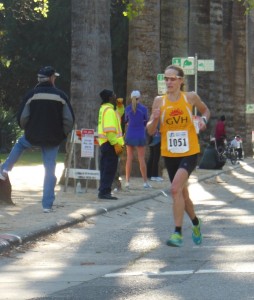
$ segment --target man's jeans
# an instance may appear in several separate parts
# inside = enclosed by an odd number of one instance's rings
[[[43,187],[43,191],[42,204],[43,208],[51,208],[55,199],[55,193],[54,191],[56,183],[55,169],[56,167],[56,159],[58,152],[59,146],[41,146],[43,163],[44,165],[45,171]],[[25,150],[33,146],[26,140],[25,136],[21,136],[14,146],[5,162],[3,164],[1,168],[7,171],[11,171],[15,163],[16,163],[23,152]]]

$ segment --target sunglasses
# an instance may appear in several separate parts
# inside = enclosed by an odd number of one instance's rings
[[[164,80],[166,81],[170,81],[168,80],[172,81],[176,81],[178,79],[184,78],[180,76],[172,76],[168,77],[164,76]]]

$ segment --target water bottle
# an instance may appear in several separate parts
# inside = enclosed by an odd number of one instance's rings
[[[82,193],[82,189],[80,181],[78,181],[76,187],[76,193]]]

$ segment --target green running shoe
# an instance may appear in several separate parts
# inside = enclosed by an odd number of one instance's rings
[[[169,241],[168,239],[166,243],[168,246],[177,247],[181,247],[183,244],[183,239],[181,234],[177,232],[175,232],[175,233],[171,235]]]
[[[197,226],[193,226],[192,229],[192,238],[193,242],[197,245],[200,245],[202,242],[203,236],[202,238],[201,227],[201,221],[199,218],[199,224]]]

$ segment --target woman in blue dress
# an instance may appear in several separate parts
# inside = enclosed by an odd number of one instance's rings
[[[126,183],[125,185],[128,189],[130,186],[130,176],[132,167],[132,163],[134,155],[134,149],[137,148],[138,158],[140,169],[141,174],[144,181],[143,188],[152,188],[147,181],[147,171],[145,159],[146,140],[147,142],[146,133],[146,124],[148,120],[148,111],[147,107],[140,103],[141,93],[136,90],[131,92],[131,104],[126,107],[125,112],[125,122],[127,126],[126,130],[125,141],[127,151],[126,168]]]

